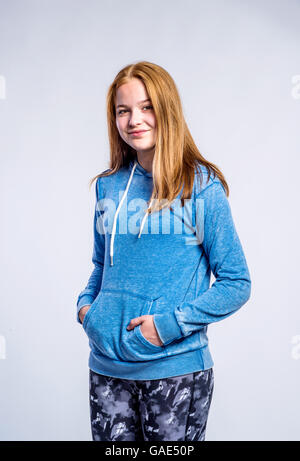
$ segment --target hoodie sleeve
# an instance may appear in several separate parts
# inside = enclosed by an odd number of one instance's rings
[[[219,180],[215,180],[195,198],[204,199],[204,229],[202,245],[209,262],[210,267],[216,279],[210,288],[192,301],[183,302],[175,307],[174,311],[161,314],[154,314],[153,320],[159,336],[164,345],[167,345],[175,340],[189,335],[207,325],[224,319],[231,315],[250,299],[251,283],[249,271],[243,250],[233,220],[229,202],[222,184]]]
[[[77,320],[80,324],[81,322],[78,315],[81,308],[86,305],[90,305],[98,295],[101,286],[105,251],[105,236],[103,230],[101,214],[98,206],[98,202],[101,198],[100,179],[99,177],[96,182],[96,201],[94,214],[93,229],[94,240],[92,257],[92,261],[94,265],[94,268],[90,276],[87,284],[83,291],[81,291],[77,299]]]

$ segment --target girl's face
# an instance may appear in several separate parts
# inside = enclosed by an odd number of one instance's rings
[[[156,140],[156,120],[152,105],[143,82],[137,78],[133,78],[127,83],[120,86],[117,91],[115,104],[116,110],[116,125],[121,138],[129,145],[139,153],[154,153],[154,149]]]

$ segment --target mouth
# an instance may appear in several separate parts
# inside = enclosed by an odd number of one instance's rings
[[[149,131],[150,130],[141,130],[137,131],[131,132],[129,134],[133,137],[135,137],[140,136]]]

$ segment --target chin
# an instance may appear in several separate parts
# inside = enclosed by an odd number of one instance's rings
[[[139,149],[147,150],[152,149],[150,148],[154,145],[152,143],[148,143],[146,144],[142,142],[138,142],[138,140],[130,145],[134,148],[135,148],[137,145]]]

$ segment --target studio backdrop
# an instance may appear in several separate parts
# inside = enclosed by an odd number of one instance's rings
[[[0,399],[0,440],[90,440],[88,381],[88,338],[76,318],[76,301],[92,270],[93,217],[95,201],[95,182],[89,190],[89,179],[108,168],[109,152],[106,118],[106,92],[117,72],[125,65],[143,60],[159,64],[171,74],[179,90],[188,127],[202,155],[221,169],[230,187],[229,199],[234,220],[248,263],[252,281],[251,298],[236,314],[207,328],[214,363],[215,385],[205,440],[299,440],[300,316],[299,287],[299,217],[300,15],[300,3],[296,0],[186,0],[116,1],[104,0],[0,0],[0,72],[1,228]]]

